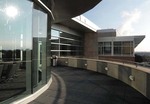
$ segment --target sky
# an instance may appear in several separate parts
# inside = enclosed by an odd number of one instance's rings
[[[101,2],[92,9],[85,13],[83,15],[86,17],[102,29],[116,29],[117,33],[117,36],[132,36],[145,35],[145,39],[135,48],[135,51],[142,52],[150,52],[150,12],[150,0],[102,0]]]

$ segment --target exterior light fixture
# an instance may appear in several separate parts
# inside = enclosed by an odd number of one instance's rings
[[[108,67],[105,67],[105,70],[108,71]]]
[[[130,75],[129,78],[131,81],[135,81],[135,77],[132,75]]]
[[[8,17],[14,18],[18,15],[18,11],[16,7],[12,6],[8,6],[7,8],[6,6],[5,12]]]

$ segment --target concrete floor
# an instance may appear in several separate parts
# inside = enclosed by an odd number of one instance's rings
[[[33,101],[28,104],[150,104],[150,101],[141,94],[126,84],[122,82],[111,77],[107,76],[103,74],[98,73],[86,70],[77,68],[63,67],[56,67],[52,68],[52,77],[53,81],[51,85],[48,89],[47,91],[46,91],[36,99]]]

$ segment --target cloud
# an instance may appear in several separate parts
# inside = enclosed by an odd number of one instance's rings
[[[130,34],[134,31],[133,24],[136,23],[137,23],[141,16],[141,11],[137,9],[133,9],[135,10],[129,12],[127,11],[123,11],[122,14],[123,21],[121,25],[117,28],[117,35],[122,35],[120,36],[128,35],[132,35]]]

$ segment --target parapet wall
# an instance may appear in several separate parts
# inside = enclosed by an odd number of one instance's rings
[[[60,57],[58,60],[58,65],[73,67],[81,68],[97,72],[102,73],[117,79],[120,80],[125,83],[132,87],[138,91],[142,94],[149,99],[150,99],[150,69],[148,68],[143,67],[135,65],[128,64],[124,63],[115,62],[102,60],[89,59],[83,58],[76,58],[64,57]]]

